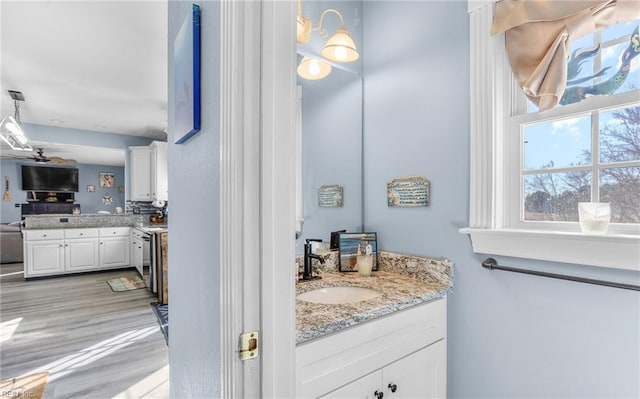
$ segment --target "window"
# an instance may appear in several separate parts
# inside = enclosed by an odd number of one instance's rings
[[[567,88],[559,106],[553,113],[538,113],[535,106],[529,101],[522,113],[514,112],[517,131],[509,131],[509,135],[519,135],[518,145],[520,181],[518,186],[519,208],[512,209],[511,219],[518,222],[512,224],[521,227],[560,230],[576,230],[575,226],[555,222],[578,222],[578,202],[609,202],[612,208],[611,231],[618,232],[633,231],[633,225],[640,222],[640,59],[635,60],[627,52],[634,54],[634,44],[640,50],[640,43],[636,43],[638,20],[628,24],[614,25],[602,31],[582,37],[571,44]],[[595,95],[601,96],[597,103],[585,101]],[[520,103],[526,101],[524,95],[517,93]]]
[[[633,43],[630,38],[639,21],[611,27],[573,41],[570,51],[577,61],[570,64],[568,89],[559,106],[541,113],[528,101],[514,80],[504,52],[504,35],[490,36],[493,2],[470,2],[471,62],[471,176],[470,227],[462,232],[470,234],[475,252],[636,270],[640,270],[640,130],[640,56],[628,61],[623,54],[629,47],[640,51],[640,43]],[[578,219],[577,203],[588,201],[610,202],[612,207],[612,223],[606,236],[590,236],[581,234]]]

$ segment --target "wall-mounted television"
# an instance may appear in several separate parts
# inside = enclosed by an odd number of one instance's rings
[[[50,167],[22,165],[22,190],[29,191],[64,192],[78,192],[78,178],[79,174],[77,168],[72,168]]]

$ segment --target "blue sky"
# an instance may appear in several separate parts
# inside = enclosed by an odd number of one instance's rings
[[[553,160],[555,168],[582,164],[581,157],[583,150],[591,150],[591,120],[589,114],[564,120],[527,126],[524,131],[524,163],[525,169],[537,169]],[[620,64],[620,54],[630,44],[626,40],[624,43],[614,46],[606,47],[601,50],[603,67],[610,66],[609,72],[600,79],[605,80],[617,72]],[[614,26],[602,31],[602,37],[606,46],[606,41],[630,34],[640,21],[633,21],[632,23]],[[631,72],[624,84],[617,93],[629,91],[633,88],[640,88],[640,55],[631,62]],[[571,45],[571,52],[578,48],[588,48],[593,46],[593,33],[576,40]],[[593,73],[594,64],[592,58],[584,63],[579,77],[588,76]],[[611,112],[601,114],[600,126],[619,123],[613,117]],[[585,82],[580,85],[589,85],[589,82]]]

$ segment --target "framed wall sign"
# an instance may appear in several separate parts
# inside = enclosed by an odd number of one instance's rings
[[[412,176],[408,177],[397,178],[392,180],[387,183],[387,201],[389,207],[406,207],[429,206],[430,202],[430,184],[429,180],[422,176]]]
[[[377,234],[374,232],[365,232],[361,233],[339,233],[339,271],[344,272],[358,271],[357,265],[358,257],[368,255],[372,256],[372,270],[378,271],[377,246]]]
[[[344,193],[342,185],[322,185],[318,190],[318,207],[342,207],[343,203]]]
[[[174,41],[173,47],[174,69],[174,142],[179,145],[185,142],[199,131],[201,127],[200,69],[200,9],[198,5],[192,4],[192,11],[185,19]]]

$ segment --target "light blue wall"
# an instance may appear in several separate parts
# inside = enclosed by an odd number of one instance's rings
[[[81,164],[77,165],[80,177],[79,186],[79,191],[76,195],[76,202],[81,204],[82,213],[94,213],[100,210],[115,212],[116,205],[124,208],[126,194],[118,193],[118,186],[123,186],[128,189],[128,180],[125,173],[128,156],[125,156],[125,167],[117,167]],[[31,140],[36,141],[121,149],[126,150],[128,146],[149,145],[153,140],[149,138],[109,133],[24,123],[24,128]],[[20,220],[20,208],[15,208],[13,204],[25,202],[26,197],[23,191],[19,190],[21,186],[20,162],[9,160],[4,160],[0,163],[3,186],[4,186],[4,176],[10,176],[10,183],[12,194],[12,202],[2,201],[0,208],[0,222],[5,223]],[[100,189],[98,182],[98,172],[115,172],[116,184],[115,189]],[[102,196],[107,193],[115,199],[111,205],[102,204]],[[86,185],[95,185],[97,190],[93,193],[86,193]]]
[[[199,133],[183,144],[177,145],[170,139],[168,148],[170,217],[169,228],[169,277],[171,332],[169,340],[170,376],[170,394],[172,398],[221,398],[220,297],[220,250],[219,246],[220,217],[219,213],[220,205],[220,140],[219,131],[220,109],[220,3],[211,1],[196,2],[201,6],[202,91],[202,127]],[[190,13],[191,3],[171,0],[169,4],[168,59],[169,131],[172,131],[174,101],[173,41],[185,17]]]
[[[307,238],[322,239],[329,243],[330,232],[345,229],[351,232],[361,231],[362,224],[362,82],[360,77],[353,73],[335,69],[327,78],[318,81],[298,80],[302,85],[302,175],[304,214],[305,220],[301,237],[296,242],[296,252],[302,254],[304,241]],[[318,207],[318,189],[323,185],[342,184],[344,192],[344,207]]]
[[[125,186],[125,168],[108,166],[80,164],[71,165],[79,170],[79,192],[75,193],[75,203],[80,204],[82,213],[95,213],[101,210],[115,213],[115,207],[119,206],[124,209],[124,193],[118,193],[118,186]],[[8,223],[21,220],[21,208],[14,205],[17,204],[26,203],[28,192],[21,190],[21,165],[35,165],[32,161],[31,163],[7,159],[3,159],[0,163],[0,174],[2,178],[2,190],[4,194],[4,177],[9,176],[12,201],[1,201],[0,206],[0,223]],[[115,179],[115,188],[100,188],[99,183],[99,172],[113,172]],[[102,199],[107,193],[114,199],[111,204],[104,204]],[[95,185],[95,192],[90,193],[85,190],[87,185]]]
[[[472,253],[468,237],[457,230],[468,225],[469,165],[469,35],[466,2],[426,1],[422,2],[366,1],[364,10],[365,142],[365,229],[378,232],[380,249],[420,255],[445,257],[455,262],[455,288],[449,298],[448,363],[448,396],[453,398],[640,398],[640,294],[630,291],[481,269],[480,263],[486,256]],[[432,205],[427,208],[387,208],[385,183],[392,178],[419,174],[431,179]],[[640,276],[636,273],[565,264],[497,258],[501,264],[638,283]]]

